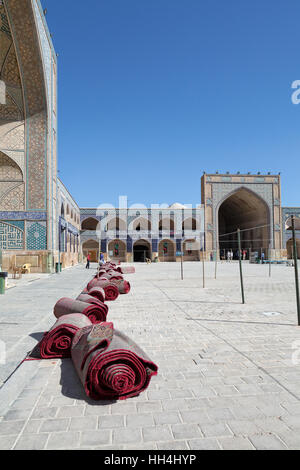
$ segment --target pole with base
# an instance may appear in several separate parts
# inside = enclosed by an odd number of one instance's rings
[[[216,247],[215,256],[215,279],[217,279],[217,267],[218,251]]]
[[[241,240],[240,235],[240,231],[239,227],[237,231],[238,241],[239,261],[240,279],[241,285],[242,303],[245,304],[244,292],[243,281],[242,267],[241,254]]]
[[[181,280],[183,280],[183,241],[181,244]]]
[[[203,279],[203,288],[205,288],[205,271],[204,256],[204,251],[202,251],[202,273],[203,277],[202,275]]]
[[[295,227],[295,223],[294,216],[292,216],[292,225],[293,245],[293,255],[294,259],[295,277],[296,297],[297,306],[298,326],[300,326],[300,306],[299,285],[298,268],[297,249],[296,240]]]

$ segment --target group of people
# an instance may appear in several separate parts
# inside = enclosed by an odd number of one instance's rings
[[[239,259],[239,250],[236,250],[235,254],[231,248],[230,250],[226,251],[227,250],[222,250],[220,254],[221,260],[225,261],[226,259],[229,263],[230,262],[234,259]],[[246,260],[247,258],[247,250],[245,249],[243,250],[241,250],[241,258],[242,260]]]
[[[99,266],[103,266],[101,265],[105,264],[105,262],[103,253],[100,253],[99,262]],[[90,262],[91,258],[89,253],[88,252],[87,258],[86,269],[89,269],[90,265]]]

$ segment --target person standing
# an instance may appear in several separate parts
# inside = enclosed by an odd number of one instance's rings
[[[90,256],[88,253],[87,258],[86,269],[89,269],[90,265]]]

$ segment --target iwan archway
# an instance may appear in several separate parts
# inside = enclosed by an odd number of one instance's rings
[[[145,262],[147,258],[151,259],[151,247],[150,243],[146,240],[141,239],[136,241],[133,246],[133,261],[136,262]]]
[[[90,256],[90,261],[93,262],[97,262],[99,258],[99,242],[91,239],[86,241],[82,244],[82,251],[84,256],[87,257],[88,253]]]
[[[241,188],[232,193],[219,205],[218,214],[218,238],[219,242],[220,256],[226,256],[227,252],[232,250],[234,259],[238,259],[238,244],[237,229],[240,228],[241,232],[241,249],[246,252],[246,257],[249,258],[250,253],[256,251],[260,255],[263,251],[266,258],[270,247],[270,217],[269,208],[262,198],[249,189]]]
[[[125,262],[126,260],[126,246],[125,242],[119,239],[113,239],[115,240],[111,240],[108,244],[108,253],[109,257],[112,261],[116,261]]]

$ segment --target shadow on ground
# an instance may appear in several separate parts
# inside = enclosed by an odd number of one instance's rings
[[[60,384],[62,387],[61,392],[63,395],[72,399],[83,400],[88,404],[93,406],[102,406],[110,404],[116,403],[116,400],[93,400],[88,398],[84,390],[84,388],[79,378],[71,359],[63,359],[61,363],[61,377]]]

